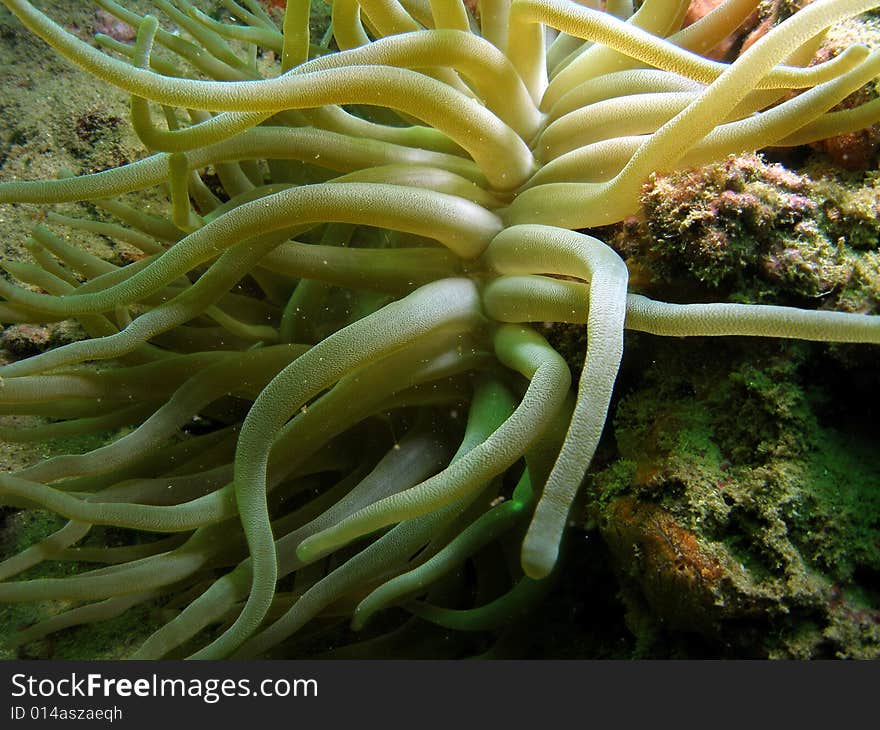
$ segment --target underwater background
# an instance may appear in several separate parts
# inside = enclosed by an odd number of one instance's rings
[[[880,654],[880,378],[876,346],[742,338],[663,338],[627,331],[623,364],[602,441],[571,519],[563,550],[563,565],[542,605],[493,636],[457,635],[424,624],[397,649],[384,648],[377,656],[490,656],[537,658],[877,658]],[[638,290],[658,298],[766,303],[880,314],[880,129],[809,147],[729,158],[722,163],[652,178],[643,189],[643,214],[596,233],[623,255]],[[65,168],[84,173],[117,167],[146,154],[128,124],[128,97],[72,68],[0,8],[0,181],[52,178]],[[125,656],[175,610],[156,600],[99,624],[64,631],[13,649],[0,649],[2,658],[113,658]],[[84,41],[101,32],[131,43],[134,31],[88,3],[46,0],[35,4]],[[74,322],[46,326],[9,325],[0,332],[1,362],[13,361],[85,336]],[[48,512],[0,507],[0,559],[13,555],[62,526],[65,520]],[[5,260],[27,260],[25,242],[40,214],[34,206],[5,204],[0,209],[0,255]],[[33,444],[0,443],[0,471],[10,472],[52,455],[95,448],[95,438]],[[880,49],[880,16],[876,13],[832,29],[822,51],[832,55],[855,40]],[[0,605],[0,640],[64,607],[46,603]],[[577,326],[548,325],[543,334],[574,364],[583,356],[583,330]],[[105,238],[71,232],[71,240],[112,263],[126,263],[131,251]],[[769,2],[727,52],[734,54],[750,35],[791,10],[791,3]],[[72,563],[48,561],[21,577],[58,577],[75,573]],[[104,528],[89,536],[95,543],[124,545],[135,538],[127,531]],[[63,216],[96,212],[87,204],[61,204],[52,209]],[[136,199],[141,210],[165,209],[159,192]],[[35,417],[0,416],[3,429],[37,424]],[[126,0],[124,6],[143,14],[151,3]],[[220,3],[195,3],[212,15],[222,14]],[[315,7],[315,29],[327,21]],[[280,3],[265,3],[277,15]]]

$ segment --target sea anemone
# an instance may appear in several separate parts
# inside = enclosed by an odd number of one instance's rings
[[[703,57],[747,19],[759,0],[730,0],[681,31],[689,0],[574,2],[567,0],[408,0],[333,0],[332,41],[310,42],[308,0],[289,0],[279,29],[256,0],[222,1],[233,17],[217,21],[184,0],[156,0],[155,5],[188,39],[109,0],[96,0],[101,9],[138,30],[133,46],[99,37],[112,56],[75,38],[25,0],[2,0],[4,5],[46,43],[99,80],[131,94],[131,124],[152,155],[126,166],[77,177],[0,184],[0,204],[90,201],[119,220],[111,223],[52,216],[54,223],[105,235],[140,249],[139,259],[120,267],[75,248],[40,225],[28,245],[35,263],[4,262],[10,280],[0,280],[0,321],[11,324],[79,320],[89,337],[1,367],[1,412],[49,416],[49,424],[2,433],[7,440],[32,441],[125,429],[124,436],[88,452],[60,455],[0,477],[0,505],[52,511],[69,521],[57,532],[0,563],[0,602],[66,601],[75,604],[10,639],[17,645],[64,628],[105,619],[159,597],[174,613],[133,656],[245,657],[308,652],[303,630],[321,616],[350,617],[355,630],[391,607],[451,629],[491,631],[540,600],[554,570],[571,507],[599,443],[622,355],[624,328],[669,336],[748,335],[880,344],[880,318],[860,314],[732,303],[670,304],[629,292],[627,267],[613,248],[579,230],[616,223],[636,213],[647,177],[771,145],[794,146],[863,128],[880,119],[880,100],[842,111],[828,111],[880,74],[880,54],[857,45],[822,63],[808,66],[827,27],[877,6],[876,0],[817,0],[775,27],[728,65]],[[575,391],[567,362],[529,322],[584,324],[588,344]],[[160,534],[159,539],[122,546],[78,545],[96,525]],[[108,564],[61,578],[9,579],[47,559]],[[124,204],[119,195],[166,185],[169,211],[160,218]],[[461,581],[459,568],[492,547],[494,559],[474,561],[475,581]],[[270,77],[256,59],[263,48],[280,58]],[[153,104],[161,107],[166,124],[156,125]]]

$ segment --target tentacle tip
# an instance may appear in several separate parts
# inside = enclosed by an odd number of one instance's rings
[[[558,556],[558,547],[554,545],[539,544],[537,545],[527,539],[523,545],[521,556],[521,566],[526,576],[534,580],[540,580],[548,577],[555,567]]]
[[[297,547],[296,552],[297,558],[305,564],[315,561],[331,553],[349,543],[354,538],[341,536],[336,528],[331,527],[305,538]]]
[[[370,616],[371,615],[358,606],[355,610],[353,614],[350,626],[353,631],[359,631],[363,630]]]
[[[315,539],[317,535],[304,539],[299,545],[296,550],[296,556],[303,564],[307,564],[317,559],[320,555],[322,546],[319,541]]]

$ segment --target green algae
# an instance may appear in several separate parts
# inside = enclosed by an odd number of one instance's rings
[[[675,651],[664,643],[683,645],[696,633],[717,651],[732,655],[880,657],[876,622],[880,620],[876,577],[880,572],[880,462],[870,434],[856,424],[823,424],[826,393],[809,391],[802,382],[811,347],[766,344],[756,352],[737,345],[718,347],[695,341],[685,346],[663,347],[617,407],[613,431],[621,458],[593,476],[591,487],[596,498],[589,518],[611,546],[631,629],[637,634],[639,652],[646,655]],[[701,367],[687,369],[686,362],[701,362]]]

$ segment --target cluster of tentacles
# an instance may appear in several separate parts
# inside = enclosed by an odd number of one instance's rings
[[[50,510],[69,520],[61,530],[0,564],[0,602],[65,600],[66,609],[11,638],[20,644],[61,629],[113,617],[138,604],[161,597],[176,613],[141,646],[137,658],[263,656],[321,617],[352,617],[356,629],[390,606],[448,628],[491,630],[541,597],[557,558],[569,511],[601,436],[627,328],[665,335],[749,335],[879,343],[880,320],[864,315],[735,304],[667,304],[627,292],[627,268],[612,248],[577,230],[620,221],[637,210],[640,188],[652,172],[694,165],[768,145],[796,145],[867,126],[880,118],[880,101],[835,113],[828,110],[880,74],[880,55],[857,45],[824,64],[809,65],[827,27],[877,6],[873,0],[817,0],[764,36],[729,66],[702,56],[738,28],[759,2],[730,0],[682,31],[688,0],[576,2],[564,0],[454,0],[333,0],[332,39],[309,40],[309,0],[289,0],[280,29],[256,0],[222,0],[231,16],[221,23],[183,0],[155,0],[170,31],[110,0],[95,3],[139,31],[132,47],[98,36],[99,50],[69,34],[25,0],[2,3],[51,47],[101,80],[131,94],[131,121],[151,156],[110,171],[49,181],[0,183],[0,204],[90,201],[109,215],[101,222],[50,214],[28,243],[33,263],[5,262],[0,322],[37,324],[76,318],[90,337],[0,368],[2,413],[47,416],[45,425],[2,432],[5,439],[32,441],[123,430],[124,436],[86,453],[57,456],[0,478],[0,505]],[[567,363],[528,322],[585,324],[588,345],[576,393]],[[140,250],[138,261],[118,267],[73,246],[49,228],[85,230]],[[160,536],[117,548],[80,544],[95,525],[125,528]],[[140,211],[118,197],[164,184],[170,201],[167,218]],[[84,568],[70,577],[16,580],[14,576],[47,560],[73,560]],[[259,49],[274,51],[281,64],[265,79],[267,60]],[[471,562],[477,585],[463,583],[461,565]],[[490,548],[508,559],[479,560]]]

